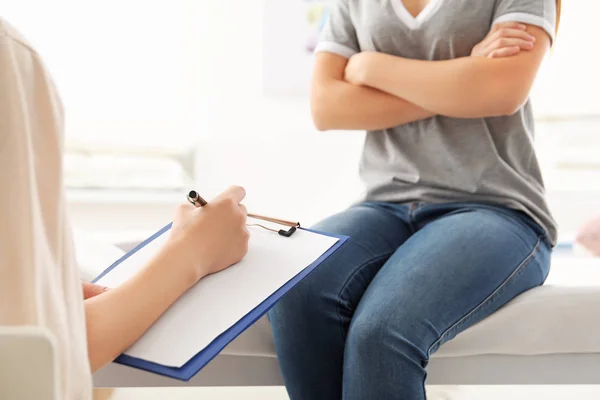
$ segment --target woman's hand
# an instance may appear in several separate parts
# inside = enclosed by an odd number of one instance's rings
[[[231,187],[204,207],[198,208],[189,203],[179,206],[175,215],[170,240],[170,247],[175,253],[176,257],[186,265],[191,267],[196,281],[212,273],[218,272],[240,261],[246,254],[248,249],[249,233],[246,227],[247,209],[239,203],[245,198],[245,190],[240,187]]]
[[[526,31],[526,25],[514,22],[505,22],[493,26],[491,30],[484,40],[475,46],[470,55],[476,57],[499,58],[513,56],[522,51],[527,51],[533,49],[535,42],[535,37]]]
[[[84,300],[94,297],[103,293],[107,291],[109,289],[108,288],[98,285],[86,282],[83,282],[82,287],[83,285],[83,294]]]
[[[233,186],[201,209],[189,204],[178,206],[167,243],[138,272],[125,282],[101,295],[93,297],[85,302],[88,346],[91,369],[95,371],[114,359],[139,339],[156,320],[182,295],[202,278],[209,274],[217,272],[241,260],[246,254],[248,247],[249,233],[246,228],[246,208],[239,204],[245,196],[245,190]]]
[[[527,51],[533,49],[535,42],[535,37],[526,31],[526,25],[514,22],[506,22],[494,25],[484,40],[475,46],[471,52],[471,56],[476,57],[499,58],[512,56],[517,54],[521,51]],[[358,86],[365,85],[378,62],[378,57],[384,57],[384,54],[375,52],[361,52],[354,55],[349,59],[345,69],[344,80],[350,83]]]
[[[366,51],[364,52],[360,52],[350,57],[346,66],[344,76],[344,80],[349,83],[355,85],[360,86],[364,85],[368,78],[368,74],[373,70],[373,66],[377,64],[377,58],[383,56],[383,53],[371,52]]]

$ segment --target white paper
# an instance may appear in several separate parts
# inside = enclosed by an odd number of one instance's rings
[[[339,239],[298,229],[291,237],[287,238],[258,227],[249,227],[251,234],[248,254],[241,262],[219,273],[204,278],[170,307],[134,345],[127,350],[125,354],[163,365],[174,367],[180,367],[208,345],[217,337],[232,326],[300,272],[311,264],[336,243]],[[131,256],[99,280],[98,284],[110,287],[116,287],[134,275],[156,252],[165,242],[169,235],[168,231]]]

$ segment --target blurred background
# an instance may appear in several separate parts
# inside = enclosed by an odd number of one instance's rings
[[[90,232],[114,242],[142,238],[170,221],[173,206],[185,200],[185,193],[193,187],[208,199],[233,183],[246,187],[248,210],[309,225],[357,200],[363,190],[357,175],[363,132],[316,132],[310,118],[307,87],[310,77],[310,50],[327,14],[327,1],[275,0],[105,0],[101,2],[74,0],[2,0],[2,14],[22,32],[39,51],[55,79],[66,108],[67,130],[65,171],[72,221],[78,230]],[[600,2],[575,0],[564,2],[561,28],[553,52],[543,67],[532,96],[537,120],[537,144],[546,182],[550,204],[559,223],[561,241],[570,242],[578,227],[600,211],[600,81],[596,76],[600,68],[599,54],[581,45],[600,12]]]

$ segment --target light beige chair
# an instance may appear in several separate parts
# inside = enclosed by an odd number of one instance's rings
[[[0,327],[0,399],[21,400],[59,400],[58,391],[58,367],[55,355],[55,345],[53,336],[47,331],[37,327]]]

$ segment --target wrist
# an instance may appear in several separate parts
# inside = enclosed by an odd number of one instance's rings
[[[179,280],[179,283],[185,286],[187,290],[208,274],[209,269],[209,265],[203,261],[208,257],[196,257],[200,252],[195,252],[194,257],[185,250],[184,245],[179,239],[174,240],[169,240],[163,247],[157,257],[158,259],[156,263],[157,267],[167,270],[165,273],[175,277]]]
[[[379,69],[379,65],[384,61],[379,57],[383,54],[375,52],[368,52],[364,60],[361,76],[361,85],[366,86],[372,86],[374,83],[376,78],[380,72]]]

